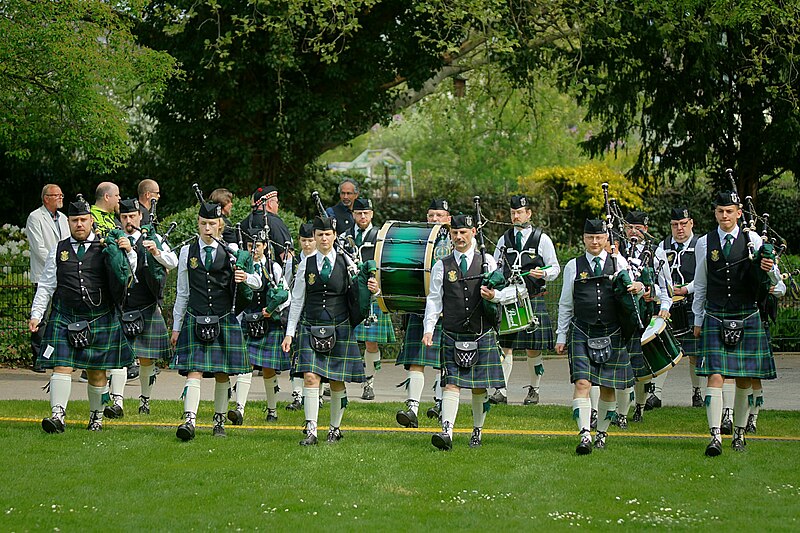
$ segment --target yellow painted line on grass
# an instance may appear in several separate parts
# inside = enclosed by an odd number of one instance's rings
[[[508,429],[487,429],[482,430],[484,434],[501,435],[540,436],[575,436],[575,431]],[[342,430],[358,432],[422,433],[429,434],[437,431],[436,427],[426,428],[411,428],[362,426],[358,427],[348,426],[342,426]],[[618,432],[613,432],[613,437],[660,438],[708,438],[708,434],[666,433]],[[170,428],[174,425],[163,422],[131,421],[105,420],[104,423],[111,427],[117,426],[134,427],[149,427]],[[228,428],[271,431],[299,431],[301,426],[276,425],[264,426],[243,425],[235,426],[228,424]],[[800,436],[784,436],[748,435],[747,440],[762,440],[800,442]],[[0,422],[11,422],[40,424],[42,419],[18,417],[0,417]],[[472,428],[454,428],[454,433],[465,434],[471,434]],[[75,420],[68,420],[67,424],[73,426],[84,426],[86,422]],[[212,428],[211,424],[197,423],[198,428]]]

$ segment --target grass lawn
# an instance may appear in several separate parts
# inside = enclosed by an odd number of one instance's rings
[[[659,437],[627,437],[612,428],[606,452],[581,457],[575,456],[576,432],[567,406],[496,406],[489,412],[482,449],[467,449],[468,434],[457,434],[452,453],[437,452],[429,443],[435,424],[425,419],[419,432],[357,431],[349,428],[394,428],[395,404],[351,404],[345,415],[345,439],[336,445],[305,449],[298,446],[302,414],[279,411],[281,430],[266,430],[260,401],[248,405],[245,422],[254,427],[228,428],[228,439],[212,438],[208,428],[199,428],[196,440],[183,444],[174,437],[182,405],[175,401],[153,401],[151,417],[135,415],[135,402],[126,403],[128,413],[121,423],[107,422],[103,433],[85,432],[88,402],[70,402],[68,413],[69,425],[64,435],[43,434],[38,421],[50,411],[44,401],[0,401],[0,433],[5,481],[0,489],[0,530],[84,530],[293,529],[334,531],[363,529],[404,531],[544,527],[561,531],[575,526],[635,530],[654,525],[681,529],[700,527],[796,531],[800,525],[800,441],[751,439],[747,453],[733,454],[726,437],[723,456],[713,459],[703,457],[706,430],[704,409],[666,408],[647,413],[645,421],[626,432],[652,432]],[[759,419],[759,436],[800,438],[800,412],[764,411]],[[461,404],[457,429],[471,429],[470,405]],[[198,423],[211,424],[211,402],[202,402]],[[668,438],[663,434],[702,434],[700,438]],[[320,410],[321,428],[327,424],[328,408]],[[508,434],[514,430],[534,430],[540,435]]]

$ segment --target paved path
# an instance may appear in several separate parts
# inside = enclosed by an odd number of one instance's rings
[[[779,379],[764,382],[765,409],[800,410],[800,353],[775,356]],[[41,389],[49,380],[48,374],[39,374],[23,369],[0,369],[0,400],[17,399],[47,399],[48,395]],[[542,403],[548,404],[569,405],[572,397],[566,358],[553,358],[544,360],[545,373],[542,379],[540,393]],[[386,361],[376,376],[376,401],[402,404],[406,397],[404,389],[395,387],[406,378],[404,369]],[[688,365],[688,360],[684,359],[668,376],[663,393],[664,405],[690,406],[691,394]],[[157,399],[178,399],[183,390],[184,380],[176,371],[163,369],[153,390],[153,397]],[[514,363],[509,392],[509,399],[512,404],[521,404],[527,392],[523,387],[528,384],[528,373],[526,360],[518,358]],[[86,400],[86,384],[78,381],[79,372],[74,372],[71,399]],[[264,383],[255,375],[249,399],[259,401],[265,399]],[[279,379],[279,401],[288,401],[292,390],[285,372]],[[432,401],[433,369],[425,369],[426,385],[422,400],[423,405]],[[138,378],[127,383],[125,394],[126,398],[138,398],[140,389]],[[213,400],[213,380],[207,379],[202,382],[201,399]],[[348,388],[351,401],[360,401],[361,385],[349,383]],[[468,395],[464,394],[461,401],[469,401]]]

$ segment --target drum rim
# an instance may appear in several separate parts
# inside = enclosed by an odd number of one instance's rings
[[[648,326],[642,334],[640,341],[642,345],[646,344],[652,341],[666,329],[667,323],[663,318],[659,317],[654,317],[654,324]],[[659,323],[662,324],[660,328],[653,330],[656,332],[651,336],[645,338],[645,334],[653,327],[658,325]]]
[[[377,234],[375,247],[374,258],[377,267],[376,272],[376,280],[379,290],[376,300],[381,311],[385,313],[402,313],[408,311],[394,311],[389,309],[386,304],[381,286],[381,262],[383,249],[387,234],[390,228],[396,224],[405,224],[422,228],[429,228],[425,250],[424,260],[431,257],[431,264],[427,265],[423,265],[423,288],[426,298],[430,290],[430,277],[433,264],[432,257],[435,244],[435,237],[432,241],[432,235],[437,237],[443,224],[437,223],[392,220],[386,220]]]
[[[648,375],[640,377],[636,377],[636,380],[639,381],[649,380],[659,376],[662,374],[675,368],[685,355],[683,348],[681,347],[679,354],[676,359],[671,361],[671,364],[664,367],[660,369],[656,372],[650,372]]]

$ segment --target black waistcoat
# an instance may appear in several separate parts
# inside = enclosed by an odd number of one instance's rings
[[[526,272],[538,267],[544,267],[545,263],[538,250],[542,233],[540,228],[533,228],[532,233],[523,244],[523,248],[521,256],[521,268],[522,272]],[[516,258],[516,254],[510,251],[515,249],[515,233],[512,227],[504,233],[504,242],[507,251],[504,258],[503,267],[503,274],[507,279],[511,272],[511,266],[514,262]],[[527,275],[524,279],[530,295],[535,295],[544,291],[546,284],[544,278],[538,279]]]
[[[694,234],[691,239],[685,243],[683,250],[680,254],[681,264],[679,271],[683,278],[683,282],[687,284],[694,280],[696,263],[695,249],[697,241],[699,237]],[[670,261],[670,268],[674,265],[677,259],[677,253],[672,245],[672,239],[669,237],[663,241],[662,246],[666,252],[672,251],[675,253],[667,253],[667,256]],[[676,284],[681,283],[681,277],[676,269],[671,268],[672,281]]]
[[[209,271],[205,270],[205,252],[197,240],[189,245],[187,264],[190,293],[189,298],[189,308],[197,315],[224,315],[231,311],[233,303],[233,274],[228,256],[221,246],[217,247],[216,256]]]
[[[465,277],[474,279],[465,279],[453,253],[442,259],[443,269],[443,283],[442,302],[443,306],[442,325],[445,330],[457,333],[474,333],[479,334],[489,327],[489,323],[484,318],[480,292],[482,267],[480,253],[476,251]]]
[[[157,298],[153,291],[148,283],[148,277],[151,276],[149,268],[144,265],[145,260],[145,256],[148,252],[142,246],[137,246],[137,268],[134,279],[131,284],[127,289],[124,307],[125,310],[138,309],[144,308],[156,302]],[[150,256],[147,261],[155,261],[154,257]]]
[[[254,262],[254,272],[260,274],[262,284],[260,289],[256,290],[254,288],[252,298],[245,311],[249,313],[260,311],[266,306],[266,297],[267,293],[270,288],[270,283],[268,279],[268,270],[269,266],[265,264],[263,265],[259,262]]]
[[[103,308],[110,308],[112,304],[102,246],[98,243],[89,244],[82,259],[78,259],[69,237],[58,243],[56,249],[56,269],[57,285],[53,298],[72,310],[97,310]]]
[[[348,288],[348,276],[346,264],[341,254],[337,254],[329,280],[325,283],[321,278],[317,265],[316,254],[306,259],[306,268],[305,277],[306,289],[304,311],[305,317],[311,320],[333,320],[337,322],[347,319],[348,313],[346,293]]]
[[[594,265],[588,261],[584,254],[576,258],[576,275],[573,288],[574,316],[577,320],[593,325],[599,324],[610,325],[618,323],[616,315],[612,281],[608,277],[614,274],[614,262],[611,255],[607,255],[603,269],[603,277],[594,279]]]
[[[707,301],[717,305],[726,306],[755,306],[757,301],[756,292],[756,285],[749,277],[751,262],[747,259],[748,253],[746,244],[747,236],[744,231],[740,231],[738,236],[733,242],[729,257],[725,258],[722,252],[722,245],[716,229],[707,234]],[[734,263],[743,259],[745,260],[735,265],[730,266]]]

